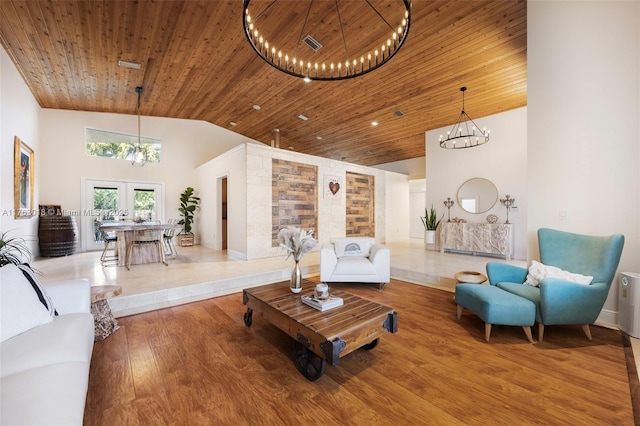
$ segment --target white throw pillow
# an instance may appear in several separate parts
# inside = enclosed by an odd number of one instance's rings
[[[528,270],[527,278],[523,284],[533,286],[539,286],[539,284],[543,279],[548,277],[555,278],[560,278],[572,282],[585,285],[591,284],[594,276],[587,276],[580,274],[565,271],[557,267],[543,264],[534,260]]]
[[[337,257],[353,256],[368,257],[370,252],[370,249],[374,242],[373,238],[355,238],[337,238],[331,241],[334,243]]]
[[[16,265],[7,265],[0,268],[0,341],[4,342],[6,340],[40,325],[53,321],[53,317],[45,306],[39,299],[31,284],[23,274],[23,272]]]
[[[52,301],[40,283],[34,271],[29,264],[25,263],[20,265],[16,265],[22,272],[25,277],[30,283],[39,300],[45,307],[49,312],[49,314],[53,316],[57,316],[58,314],[53,305]]]

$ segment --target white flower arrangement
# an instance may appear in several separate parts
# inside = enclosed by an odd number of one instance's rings
[[[280,246],[288,251],[287,260],[292,254],[296,262],[300,261],[304,254],[308,252],[316,246],[317,240],[313,236],[313,230],[303,231],[302,229],[294,227],[288,227],[280,230],[278,234],[278,241]]]

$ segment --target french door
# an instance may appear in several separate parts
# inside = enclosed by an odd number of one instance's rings
[[[140,218],[149,221],[164,220],[164,196],[163,191],[164,187],[163,183],[85,179],[83,186],[82,202],[83,206],[82,224],[83,246],[85,251],[102,249],[104,245],[98,227],[98,222],[106,223],[110,222],[136,219]]]

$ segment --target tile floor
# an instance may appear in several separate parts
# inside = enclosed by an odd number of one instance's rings
[[[246,261],[230,258],[225,251],[218,251],[199,246],[178,247],[178,256],[168,259],[168,267],[160,263],[140,265],[132,265],[130,270],[116,266],[101,266],[99,258],[101,252],[86,252],[58,258],[38,258],[34,263],[34,267],[41,272],[43,282],[87,277],[93,285],[119,285],[123,288],[122,295],[109,301],[116,317],[239,291],[246,287],[288,279],[293,263],[291,259],[287,260],[284,254],[279,257]],[[431,283],[450,283],[454,274],[462,270],[473,270],[484,273],[486,261],[508,262],[503,259],[441,252],[424,248],[423,240],[411,239],[387,244],[391,250],[391,277],[420,284]],[[319,274],[319,251],[307,253],[300,263],[306,276]],[[511,264],[526,265],[523,260],[511,260]]]

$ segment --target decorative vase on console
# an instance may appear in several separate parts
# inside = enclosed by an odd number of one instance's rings
[[[316,247],[317,241],[313,236],[313,230],[304,231],[299,228],[291,227],[280,229],[278,236],[279,246],[287,250],[287,259],[293,255],[295,261],[295,265],[291,275],[290,288],[293,293],[299,293],[302,289],[301,285],[302,275],[299,263],[305,253]]]

